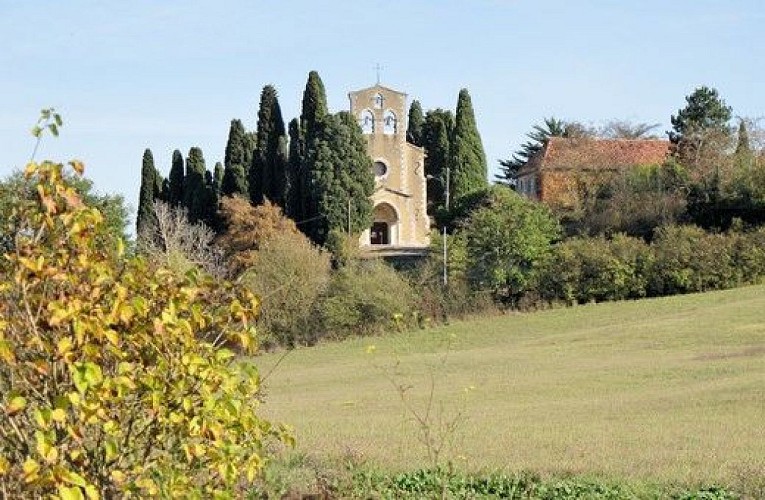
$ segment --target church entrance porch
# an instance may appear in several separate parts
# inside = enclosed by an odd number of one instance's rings
[[[373,212],[373,223],[370,229],[369,236],[370,236],[369,243],[372,245],[396,245],[398,242],[398,216],[396,210],[389,204],[384,202],[375,206]]]

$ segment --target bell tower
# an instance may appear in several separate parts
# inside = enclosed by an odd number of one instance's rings
[[[367,151],[373,163],[373,172],[375,180],[375,191],[372,198],[374,208],[372,226],[362,234],[360,244],[368,252],[394,254],[398,251],[425,249],[429,246],[429,221],[426,211],[426,181],[424,173],[424,149],[406,142],[407,118],[407,95],[378,84],[372,87],[349,93],[351,114],[356,118],[367,141]]]

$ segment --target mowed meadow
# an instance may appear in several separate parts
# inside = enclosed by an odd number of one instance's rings
[[[430,409],[427,428],[438,438],[451,439],[452,447],[443,449],[439,459],[470,471],[529,471],[545,475],[583,474],[616,481],[685,484],[740,484],[765,475],[765,285],[725,291],[628,302],[608,303],[484,318],[435,328],[261,355],[254,359],[264,377],[265,414],[295,427],[298,453],[324,460],[351,459],[391,471],[433,466],[412,409],[423,415]],[[443,428],[456,422],[451,431]]]

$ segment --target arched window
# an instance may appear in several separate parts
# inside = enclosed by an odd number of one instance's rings
[[[373,102],[374,100],[374,107],[377,109],[383,109],[384,99],[382,95],[383,94],[377,93],[374,97]]]
[[[384,134],[395,134],[397,130],[397,119],[395,113],[389,109],[385,111],[383,119],[384,129]]]
[[[374,116],[371,110],[365,109],[360,114],[359,123],[361,127],[364,134],[369,134],[374,133],[375,124],[374,121]]]

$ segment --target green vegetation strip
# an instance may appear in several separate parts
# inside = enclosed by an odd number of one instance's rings
[[[346,457],[394,473],[452,463],[458,470],[514,472],[526,470],[548,477],[590,476],[618,482],[693,485],[725,484],[739,491],[762,492],[765,481],[765,308],[765,286],[756,286],[713,293],[603,304],[478,319],[439,328],[298,349],[285,356],[279,352],[255,358],[262,374],[267,375],[265,408],[271,418],[295,425],[299,452],[323,458]],[[448,442],[437,458],[427,456],[434,446],[421,443],[423,426],[417,424],[414,412],[424,415],[428,408],[430,433]],[[456,422],[452,430],[442,430],[449,422]],[[433,403],[428,405],[432,381]]]

